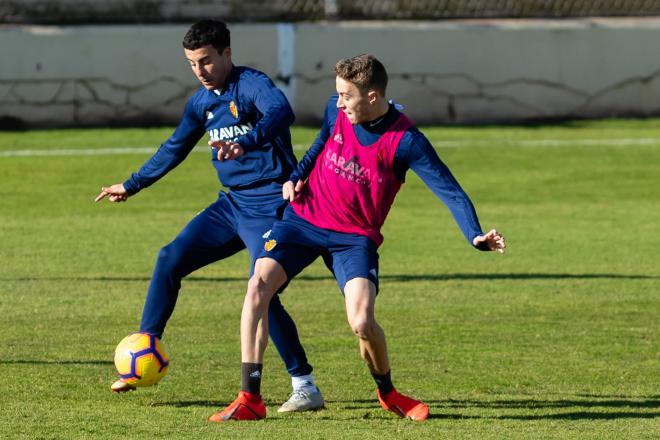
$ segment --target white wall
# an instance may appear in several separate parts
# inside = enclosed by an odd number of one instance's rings
[[[253,66],[278,79],[290,98],[300,123],[319,123],[325,101],[334,88],[333,66],[338,59],[370,51],[385,63],[390,75],[389,96],[406,106],[407,112],[417,123],[475,123],[557,118],[660,115],[660,55],[656,52],[660,38],[660,18],[641,19],[451,21],[445,22],[385,22],[318,24],[244,24],[231,26],[234,63]],[[184,25],[31,27],[0,27],[0,116],[22,119],[30,126],[99,125],[147,122],[176,123],[187,96],[198,86],[183,56],[181,41],[188,27]]]

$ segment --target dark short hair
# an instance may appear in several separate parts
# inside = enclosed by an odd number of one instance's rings
[[[213,46],[220,54],[225,48],[230,46],[230,34],[229,30],[224,22],[215,20],[203,20],[195,23],[190,27],[183,40],[182,44],[185,49],[191,50],[195,50],[208,45]]]
[[[384,97],[388,80],[387,73],[382,63],[372,55],[368,54],[364,54],[355,57],[339,60],[335,66],[335,72],[337,76],[356,85],[360,89],[365,90],[374,89],[381,93]]]

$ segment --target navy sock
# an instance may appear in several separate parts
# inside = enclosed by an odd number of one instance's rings
[[[381,396],[383,396],[391,392],[394,388],[391,379],[391,370],[386,373],[382,375],[377,374],[371,371],[372,376],[374,379],[380,392]]]
[[[241,390],[253,394],[260,395],[260,389],[262,370],[263,364],[251,363],[242,362],[241,365]]]
[[[269,323],[269,335],[280,356],[284,362],[288,371],[291,376],[302,376],[310,374],[313,370],[312,366],[308,363],[305,352],[301,344],[295,323],[281,303],[279,294],[276,294],[271,300],[268,311]]]

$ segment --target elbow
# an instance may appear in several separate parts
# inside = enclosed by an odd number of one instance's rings
[[[277,111],[279,114],[282,121],[282,122],[288,126],[292,125],[295,120],[295,115],[290,105],[286,104],[281,106],[280,107]]]

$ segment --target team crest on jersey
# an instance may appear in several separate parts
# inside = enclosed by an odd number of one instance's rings
[[[272,239],[268,241],[267,241],[264,246],[265,251],[271,251],[277,244],[276,240]]]
[[[235,103],[232,99],[229,104],[229,108],[231,113],[234,118],[238,119],[238,111]]]
[[[339,133],[335,135],[333,139],[334,141],[335,142],[339,144],[343,144],[343,137],[341,133]]]

